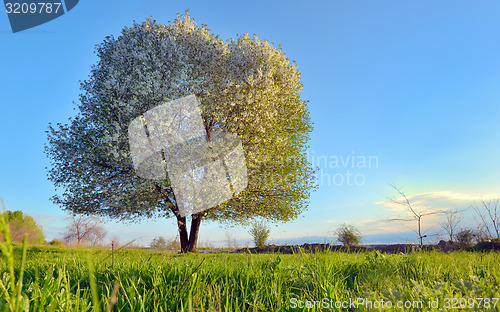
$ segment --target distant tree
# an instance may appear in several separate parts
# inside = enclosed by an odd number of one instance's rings
[[[406,217],[401,217],[389,218],[385,220],[389,222],[396,221],[409,222],[416,221],[417,225],[417,229],[413,230],[418,236],[419,242],[421,248],[423,245],[423,239],[428,236],[422,232],[422,218],[426,216],[442,213],[445,211],[443,210],[436,210],[426,209],[422,211],[417,210],[412,204],[409,199],[401,189],[394,185],[391,186],[399,193],[399,197],[392,198],[390,201],[407,209],[410,215]]]
[[[459,210],[448,210],[443,212],[444,214],[444,220],[440,223],[441,227],[445,230],[446,234],[448,235],[449,241],[454,242],[455,236],[457,234],[458,228],[460,224],[463,219],[463,213]]]
[[[98,61],[92,69],[89,79],[82,82],[82,92],[78,106],[78,114],[67,124],[49,125],[46,153],[52,162],[48,177],[63,192],[53,197],[53,201],[67,211],[103,216],[125,221],[156,216],[176,218],[182,252],[195,252],[201,220],[244,224],[256,218],[265,218],[272,221],[292,221],[307,209],[310,192],[316,188],[314,172],[306,154],[307,144],[312,128],[307,101],[301,99],[302,83],[297,65],[285,56],[284,52],[274,44],[246,35],[225,42],[204,25],[198,26],[187,13],[165,26],[151,19],[124,28],[119,37],[108,36],[97,48],[96,54]],[[199,99],[202,117],[207,133],[222,131],[235,134],[241,139],[248,171],[248,187],[226,202],[210,209],[188,216],[181,216],[170,180],[145,180],[136,175],[133,165],[128,138],[128,125],[135,118],[157,106],[188,95],[194,95]],[[188,220],[192,224],[188,231]]]
[[[65,234],[64,239],[68,244],[75,242],[79,247],[81,243],[85,243],[94,246],[99,244],[103,241],[107,234],[107,232],[101,224],[101,221],[97,217],[91,216],[73,215],[67,218],[68,223]]]
[[[234,239],[234,234],[229,232],[230,231],[226,231],[225,234],[225,239],[227,246],[227,248],[236,248],[237,244],[236,243],[235,237]]]
[[[150,242],[150,248],[154,249],[161,250],[167,249],[168,245],[168,243],[166,239],[162,236],[159,236],[159,237],[152,238],[154,239]]]
[[[41,244],[45,242],[42,226],[36,223],[34,219],[30,216],[26,214],[21,211],[6,211],[5,214],[9,222],[10,229],[12,241],[16,243],[21,243],[25,234],[27,234],[28,243],[33,244]]]
[[[362,237],[361,232],[353,225],[343,223],[335,231],[335,235],[337,236],[337,240],[343,244],[345,246],[356,246],[360,244],[361,242]]]
[[[180,242],[177,236],[176,238],[171,241],[168,245],[167,249],[172,250],[180,250],[181,246]]]
[[[114,235],[111,239],[111,243],[114,248],[116,249],[120,247],[121,245],[122,247],[122,243],[119,237],[115,236]]]
[[[214,244],[207,238],[206,237],[205,241],[203,241],[199,242],[199,247],[207,249],[212,249],[214,248]]]
[[[479,217],[479,225],[481,234],[489,239],[496,238],[500,238],[500,198],[493,199],[487,200],[482,199],[477,202],[475,200],[472,206]]]
[[[257,248],[261,248],[265,247],[270,234],[270,227],[262,220],[260,221],[254,221],[251,226],[249,233],[253,238],[254,243]]]
[[[473,230],[469,229],[461,229],[456,235],[456,241],[458,245],[462,248],[466,248],[471,247],[475,238],[475,234]]]

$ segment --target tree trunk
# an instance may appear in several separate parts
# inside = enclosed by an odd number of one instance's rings
[[[196,252],[198,236],[200,226],[202,218],[202,214],[194,214],[192,215],[192,219],[189,237],[189,244],[187,250],[187,252]]]
[[[189,236],[188,235],[186,217],[181,217],[179,210],[176,205],[172,205],[171,209],[177,220],[178,229],[182,253],[192,252],[196,252],[197,243],[200,224],[202,219],[203,213],[192,214],[192,219],[190,231]],[[157,188],[161,193],[162,189],[157,184]],[[171,200],[169,196],[166,196],[167,200]]]
[[[202,214],[193,214],[189,236],[188,235],[186,217],[183,217],[178,214],[178,210],[172,209],[177,219],[178,229],[180,239],[181,249],[182,253],[192,252],[196,252],[197,243],[199,230],[202,218]]]
[[[181,246],[181,252],[183,253],[187,252],[189,243],[188,236],[186,221],[186,217],[177,216],[178,229],[179,233],[180,240]]]
[[[423,245],[423,237],[421,233],[421,216],[418,216],[418,233],[420,241],[420,247],[424,246]]]
[[[189,244],[188,235],[187,229],[186,218],[181,216],[177,207],[173,206],[171,209],[173,213],[177,220],[178,229],[181,247],[181,252],[186,252]]]

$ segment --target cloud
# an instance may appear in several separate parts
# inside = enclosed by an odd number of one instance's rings
[[[382,205],[387,208],[387,211],[400,213],[408,211],[408,207],[399,203],[402,203],[404,199],[400,198],[395,198],[397,199],[378,202],[373,203],[377,205]],[[430,209],[431,208],[427,202],[423,200],[412,200],[409,198],[411,205],[415,210],[420,211],[426,211]]]
[[[355,222],[354,221],[354,225],[360,229],[364,235],[382,234],[393,233],[397,233],[408,230],[400,224],[396,223],[389,223],[379,219],[372,219],[370,220],[366,220]]]
[[[498,198],[498,195],[491,194],[485,195],[480,195],[466,194],[457,192],[449,191],[443,191],[439,192],[431,192],[415,195],[424,198],[433,198],[431,199],[439,198],[448,200],[453,201],[457,201],[468,202],[477,201],[482,199],[487,200]]]
[[[343,222],[339,220],[334,219],[325,221],[325,222],[330,223],[335,223],[337,226],[343,223],[352,224],[358,228],[362,233],[362,235],[374,235],[383,234],[398,233],[408,231],[408,227],[400,222],[388,222],[383,219],[373,219],[357,221],[351,221]]]
[[[50,222],[54,221],[57,217],[52,215],[42,214],[36,213],[32,213],[30,214],[37,222],[41,223]]]
[[[425,201],[431,199],[437,199],[453,201],[466,202],[470,202],[477,201],[482,199],[487,200],[495,199],[499,197],[499,195],[490,194],[484,195],[466,194],[458,192],[448,191],[438,191],[434,192],[428,192],[412,195],[406,195],[410,201],[416,201],[414,200]],[[398,201],[404,200],[403,196],[398,198],[394,199]],[[381,202],[377,202],[374,204],[381,204],[389,201],[382,201]]]
[[[468,194],[450,191],[437,191],[435,192],[428,192],[411,195],[406,195],[412,206],[415,210],[420,212],[424,211],[439,210],[445,210],[457,208],[464,208],[465,205],[470,206],[469,204],[475,201],[484,200],[491,200],[499,197],[500,196],[491,194],[485,195]],[[384,206],[388,212],[403,212],[408,210],[408,207],[398,203],[406,201],[404,197],[400,197],[390,200],[376,202],[373,204]]]
[[[323,221],[325,223],[337,223],[341,222],[337,219],[332,219]]]

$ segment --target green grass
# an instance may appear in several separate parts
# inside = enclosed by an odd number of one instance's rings
[[[438,311],[444,309],[445,298],[455,298],[456,303],[471,298],[499,298],[500,258],[498,253],[483,253],[455,252],[447,254],[439,252],[387,255],[376,252],[366,253],[299,253],[290,255],[268,254],[200,254],[182,255],[123,249],[115,254],[115,271],[111,267],[111,251],[103,249],[60,247],[33,247],[27,248],[20,300],[23,304],[16,307],[17,311],[71,311],[110,310],[110,302],[114,304],[112,311],[324,311],[317,307],[309,309],[292,308],[294,302],[318,301],[327,298],[339,303],[360,298],[373,301],[390,300],[394,305],[397,301],[422,302],[423,311],[430,311],[429,303],[440,299]],[[1,280],[6,286],[10,281],[9,262],[2,261],[0,269],[4,272]],[[23,250],[22,245],[13,248],[14,263],[20,264]],[[9,303],[4,294],[0,300],[0,310]],[[485,311],[484,302],[482,306],[463,310]],[[16,281],[22,276],[17,265],[15,271]],[[415,309],[395,309],[399,311],[418,311]],[[496,308],[490,311],[500,311],[498,303]],[[366,311],[360,304],[359,311]],[[341,308],[332,310],[349,311]]]
[[[384,255],[377,251],[352,253],[332,252],[282,254],[176,254],[152,252],[145,250],[119,249],[115,254],[114,269],[110,250],[56,246],[27,246],[26,237],[21,247],[11,244],[9,227],[6,218],[0,218],[0,248],[2,255],[0,263],[0,311],[332,311],[393,311],[499,311],[500,258],[497,252],[488,253],[459,251],[450,253],[434,252]],[[394,308],[398,303],[407,304],[408,308]],[[363,299],[365,304],[349,304]],[[381,304],[386,309],[377,309]]]

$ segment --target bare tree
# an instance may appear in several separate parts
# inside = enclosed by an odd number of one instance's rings
[[[423,246],[423,239],[428,236],[422,233],[422,217],[436,214],[444,212],[442,210],[438,210],[438,211],[427,209],[423,211],[419,211],[415,209],[412,205],[410,201],[403,191],[395,185],[390,186],[397,191],[400,196],[399,198],[392,198],[390,201],[394,203],[407,208],[410,213],[410,217],[402,217],[390,218],[386,220],[390,222],[395,221],[400,221],[404,222],[417,221],[417,230],[413,230],[418,236],[419,241],[421,246]]]
[[[489,238],[496,238],[500,237],[500,198],[486,200],[482,199],[478,202],[474,201],[472,206],[478,215],[480,219],[480,233]]]
[[[107,234],[107,232],[101,224],[100,220],[96,217],[92,216],[77,215],[73,215],[67,218],[68,223],[65,234],[64,239],[67,243],[76,242],[78,247],[83,241],[93,246],[97,245],[104,239]]]
[[[122,243],[120,238],[116,236],[113,236],[111,239],[111,243],[114,248],[118,248],[122,246]]]
[[[163,250],[167,249],[168,245],[168,243],[165,237],[161,236],[153,238],[153,239],[150,243],[150,248],[159,250]]]
[[[446,233],[449,237],[449,241],[454,242],[455,235],[458,233],[460,224],[463,219],[463,214],[461,210],[456,209],[454,210],[447,210],[443,212],[445,216],[444,220],[440,223],[441,227],[446,231]]]
[[[237,246],[236,240],[234,236],[234,233],[229,233],[231,232],[227,231],[225,233],[225,239],[227,244],[227,248],[231,249],[232,248],[236,248]]]

